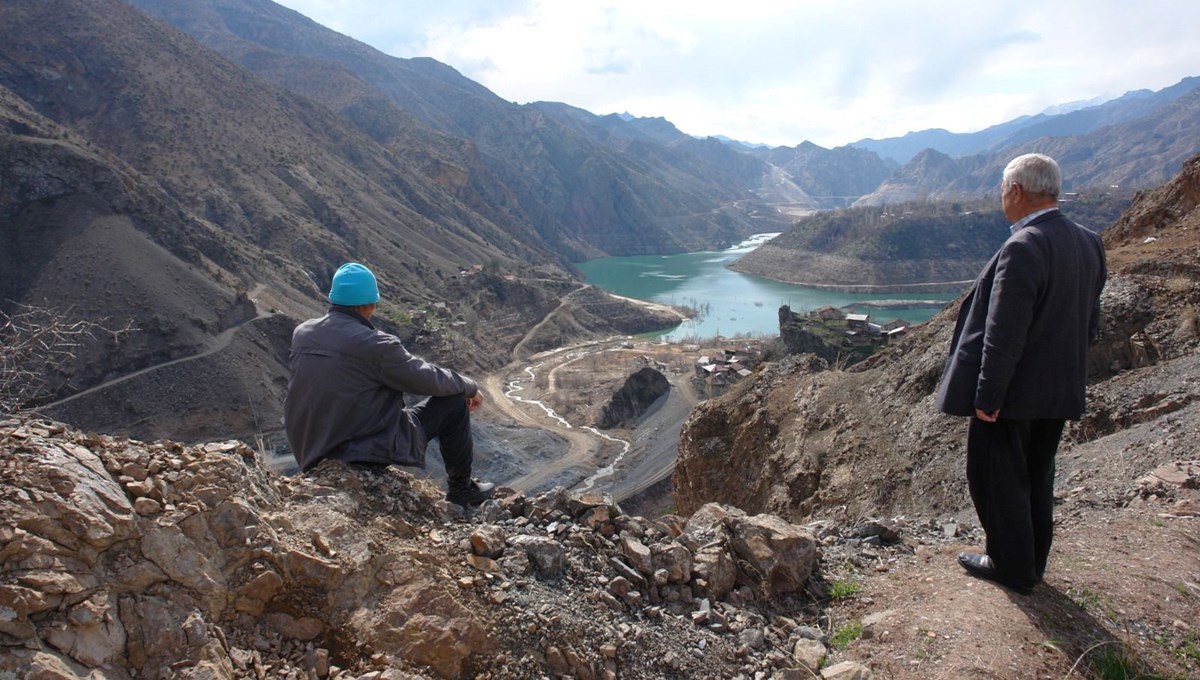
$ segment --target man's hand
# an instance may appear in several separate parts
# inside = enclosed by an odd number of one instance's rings
[[[983,411],[977,408],[975,411],[976,415],[980,420],[991,423],[995,422],[998,420],[1000,413],[999,409],[989,413]]]
[[[473,412],[480,406],[483,404],[484,399],[481,391],[477,391],[474,395],[467,399],[467,403],[469,412]]]

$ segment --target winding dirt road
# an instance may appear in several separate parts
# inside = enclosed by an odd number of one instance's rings
[[[589,428],[572,426],[544,405],[559,389],[558,372],[577,362],[594,359],[604,353],[629,353],[627,338],[610,338],[566,347],[536,355],[527,362],[515,361],[500,372],[485,378],[482,388],[490,399],[486,402],[501,415],[527,427],[543,429],[564,438],[570,444],[566,454],[547,463],[539,463],[537,468],[507,484],[515,489],[529,491],[550,480],[561,479],[573,470],[581,486],[600,492],[611,493],[618,501],[633,495],[668,477],[674,468],[680,429],[699,399],[686,376],[672,377],[670,391],[645,414],[629,435],[612,435]],[[546,389],[536,389],[536,377],[546,375]],[[520,389],[515,389],[514,381],[519,381]]]
[[[249,297],[256,305],[257,316],[231,326],[212,338],[200,352],[153,365],[99,384],[57,401],[37,407],[41,410],[49,410],[66,404],[93,393],[167,367],[204,358],[225,349],[240,330],[254,322],[274,316],[274,312],[258,310],[256,299],[264,288],[261,283],[250,292]]]
[[[619,341],[618,337],[603,340],[586,342],[533,355],[527,362],[515,361],[497,373],[486,377],[481,387],[489,398],[485,403],[522,426],[546,430],[565,439],[569,446],[567,453],[547,464],[543,464],[506,484],[520,491],[530,490],[551,479],[560,478],[565,471],[580,470],[580,480],[596,469],[598,459],[606,446],[620,451],[623,447],[607,438],[572,425],[552,412],[543,402],[553,393],[553,388],[541,393],[535,386],[538,372],[553,372],[556,368],[586,356],[616,348]]]

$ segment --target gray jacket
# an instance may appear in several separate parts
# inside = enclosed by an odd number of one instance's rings
[[[424,466],[427,439],[415,417],[405,408],[404,392],[433,396],[474,395],[479,389],[474,381],[453,371],[427,362],[409,353],[398,338],[378,330],[366,319],[349,309],[333,306],[324,317],[303,322],[294,330],[290,362],[291,375],[284,407],[287,439],[301,470],[307,470],[326,457],[355,462]]]

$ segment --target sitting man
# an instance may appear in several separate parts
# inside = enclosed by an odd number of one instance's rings
[[[476,505],[492,496],[494,484],[472,480],[473,446],[469,414],[484,401],[475,381],[454,371],[427,362],[409,353],[396,336],[377,330],[370,321],[380,299],[375,274],[359,263],[346,263],[336,271],[328,297],[332,305],[325,316],[302,323],[294,330],[290,362],[291,375],[285,402],[285,425],[288,441],[301,470],[308,470],[326,457],[354,463],[393,464],[424,467],[427,441],[438,438],[448,478],[447,501],[463,506]],[[414,407],[405,407],[404,392],[432,396]]]

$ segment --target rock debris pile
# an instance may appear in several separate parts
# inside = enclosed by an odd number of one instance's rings
[[[673,677],[749,678],[870,677],[866,667],[836,657],[819,625],[823,583],[818,567],[821,547],[809,531],[768,515],[751,516],[731,507],[708,504],[687,519],[670,516],[655,521],[626,515],[609,499],[598,495],[571,496],[560,488],[532,498],[513,493],[466,516],[431,484],[396,469],[367,469],[327,461],[305,477],[276,477],[253,450],[236,441],[188,447],[166,441],[151,443],[81,433],[46,421],[0,421],[0,677],[85,678],[650,678]]]

